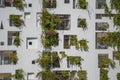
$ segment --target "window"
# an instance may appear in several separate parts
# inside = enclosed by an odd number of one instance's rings
[[[32,4],[30,2],[29,7],[32,7]]]
[[[32,64],[35,64],[35,60],[34,61],[33,59]]]
[[[0,73],[0,80],[11,80],[11,73]]]
[[[32,45],[32,42],[29,42],[29,45]]]
[[[26,19],[30,19],[31,15],[31,13],[29,12],[25,12],[24,15],[25,20]]]
[[[64,3],[70,3],[70,1],[68,0],[64,0]]]
[[[104,7],[105,2],[106,4],[106,0],[96,0],[96,9],[103,9]]]
[[[35,74],[32,72],[28,73],[27,72],[27,77],[28,79],[26,80],[35,80]]]
[[[3,47],[4,43],[5,42],[0,42],[0,46],[1,44]]]
[[[31,38],[27,38],[27,42],[26,47],[28,49],[37,49],[38,47],[38,40],[39,39],[35,38],[29,37]]]

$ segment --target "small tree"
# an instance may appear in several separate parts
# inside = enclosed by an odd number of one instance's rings
[[[16,32],[13,44],[18,47],[19,46],[21,45],[21,41],[19,36],[19,32]]]
[[[24,80],[24,73],[23,75],[24,71],[22,69],[18,69],[14,72],[16,73],[12,76],[17,80]]]
[[[12,55],[11,53],[9,57],[11,61],[15,64],[17,63],[18,59],[16,51],[13,51]]]

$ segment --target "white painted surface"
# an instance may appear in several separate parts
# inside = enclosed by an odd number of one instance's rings
[[[36,17],[38,12],[40,13],[42,9],[41,8],[42,4],[42,0],[25,0],[25,2],[28,6],[29,3],[32,3],[32,7],[28,7],[24,9],[26,10],[23,12],[18,10],[17,9],[12,7],[0,8],[0,21],[3,21],[4,30],[0,30],[0,41],[4,41],[5,46],[0,46],[0,50],[17,50],[19,60],[17,65],[0,65],[0,73],[7,73],[5,72],[11,73],[15,73],[15,70],[19,68],[21,68],[25,71],[26,75],[28,72],[32,72],[36,75],[39,70],[41,70],[41,69],[37,64],[33,65],[32,62],[32,60],[34,60],[39,57],[38,56],[44,49],[40,41],[41,41],[40,36],[42,33],[41,26],[37,25],[39,26],[35,25],[38,24]],[[88,80],[99,80],[98,58],[98,54],[101,53],[105,53],[109,54],[109,56],[112,60],[112,53],[113,49],[109,48],[105,50],[95,49],[95,32],[99,32],[100,31],[95,31],[95,22],[107,22],[111,25],[108,31],[113,31],[116,29],[113,29],[113,22],[107,18],[104,18],[100,20],[96,20],[95,18],[95,14],[98,13],[104,13],[104,10],[99,10],[95,9],[95,0],[87,0],[89,8],[88,7],[89,13],[89,15],[87,10],[77,9],[73,9],[73,0],[70,0],[70,3],[68,4],[64,4],[64,0],[57,0],[57,8],[55,9],[48,9],[51,13],[58,14],[70,14],[71,16],[71,26],[70,30],[62,31],[64,30],[59,31],[59,37],[60,41],[59,42],[59,46],[55,47],[53,47],[53,51],[59,51],[57,52],[64,51],[70,56],[81,56],[84,60],[82,63],[82,69],[87,71],[87,74]],[[78,39],[80,40],[84,38],[88,41],[89,41],[88,46],[89,44],[89,51],[87,52],[77,50],[73,47],[72,47],[69,49],[63,49],[64,35],[68,35],[66,34],[73,34],[77,35]],[[9,27],[9,15],[12,14],[19,14],[24,16],[24,12],[31,12],[31,16],[30,19],[26,20],[25,21],[25,26],[24,26],[20,29],[18,29],[14,27]],[[10,46],[7,45],[7,32],[10,31],[21,31],[20,36],[22,40],[22,43],[20,47]],[[35,37],[38,39],[38,43],[35,41],[38,45],[36,49],[26,49],[26,39],[29,37]],[[85,31],[84,32],[81,28],[77,28],[77,19],[80,18],[86,18],[87,20],[88,29]],[[73,67],[67,68],[67,63],[66,59],[63,59],[60,63],[61,68],[56,68],[52,70],[79,70],[79,68],[77,67]],[[109,76],[110,80],[117,80],[116,77],[116,73],[119,72],[120,72],[120,68],[118,64],[117,63],[115,70],[110,69]],[[37,80],[37,77],[36,79],[33,80]]]

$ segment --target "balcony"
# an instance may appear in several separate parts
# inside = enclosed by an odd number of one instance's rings
[[[56,8],[57,3],[56,0],[43,0],[43,7],[46,8]]]

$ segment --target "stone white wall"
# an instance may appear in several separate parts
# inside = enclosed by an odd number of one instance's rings
[[[42,0],[25,0],[26,5],[27,4],[32,3],[32,7],[26,7],[24,11],[20,11],[15,8],[11,7],[0,8],[0,21],[4,22],[3,23],[4,29],[2,30],[0,30],[0,41],[4,41],[4,46],[0,46],[0,50],[17,50],[19,60],[17,65],[0,65],[0,73],[14,73],[16,69],[21,68],[25,71],[25,74],[32,72],[36,74],[41,68],[36,64],[32,64],[32,60],[34,60],[39,57],[38,56],[42,50],[44,50],[42,45],[40,41],[41,41],[40,37],[42,33],[41,27],[39,26],[37,26],[37,13],[40,13],[42,9]],[[58,31],[59,33],[59,37],[60,41],[59,42],[59,46],[55,47],[53,47],[53,51],[59,51],[57,52],[64,51],[70,56],[81,56],[84,60],[82,63],[82,69],[87,71],[87,74],[88,80],[99,80],[99,76],[98,59],[98,54],[101,53],[105,53],[109,54],[109,58],[113,59],[112,58],[112,53],[113,49],[109,48],[105,50],[95,49],[95,32],[99,32],[100,31],[95,31],[95,22],[108,22],[110,25],[110,29],[109,27],[108,31],[113,31],[116,29],[113,29],[113,22],[107,18],[102,19],[100,20],[96,20],[95,18],[95,14],[98,13],[104,13],[104,9],[100,10],[95,9],[95,0],[87,0],[88,4],[88,11],[87,10],[77,9],[73,9],[73,0],[70,0],[70,3],[68,4],[64,4],[64,0],[57,0],[57,8],[53,9],[48,9],[49,12],[56,14],[70,14],[71,16],[71,26],[70,30],[64,30]],[[90,43],[88,43],[89,47],[89,51],[87,52],[76,50],[74,46],[71,46],[70,49],[64,49],[63,46],[64,35],[68,35],[66,34],[73,34],[78,36],[76,37],[80,40],[84,38],[85,39]],[[20,34],[21,41],[22,43],[20,47],[10,46],[7,45],[7,35],[8,31],[21,31]],[[24,20],[25,22],[25,26],[24,26],[20,29],[19,29],[15,27],[10,27],[9,24],[9,15],[11,14],[20,14]],[[34,37],[38,39],[38,48],[36,49],[26,49],[26,42],[27,38],[31,38],[29,37]],[[80,28],[77,27],[77,19],[79,18],[86,18],[88,29],[85,31],[84,31]],[[78,69],[80,68],[76,67],[67,68],[67,63],[66,59],[63,59],[60,64],[62,65],[60,66],[62,67],[53,69],[54,70],[80,70]],[[117,63],[117,67],[114,70],[110,69],[109,76],[110,80],[117,80],[116,77],[116,73],[119,72],[120,72],[120,68]],[[24,19],[24,13],[25,12],[30,12],[31,16],[30,19]],[[37,80],[37,79],[38,78],[34,79]]]

